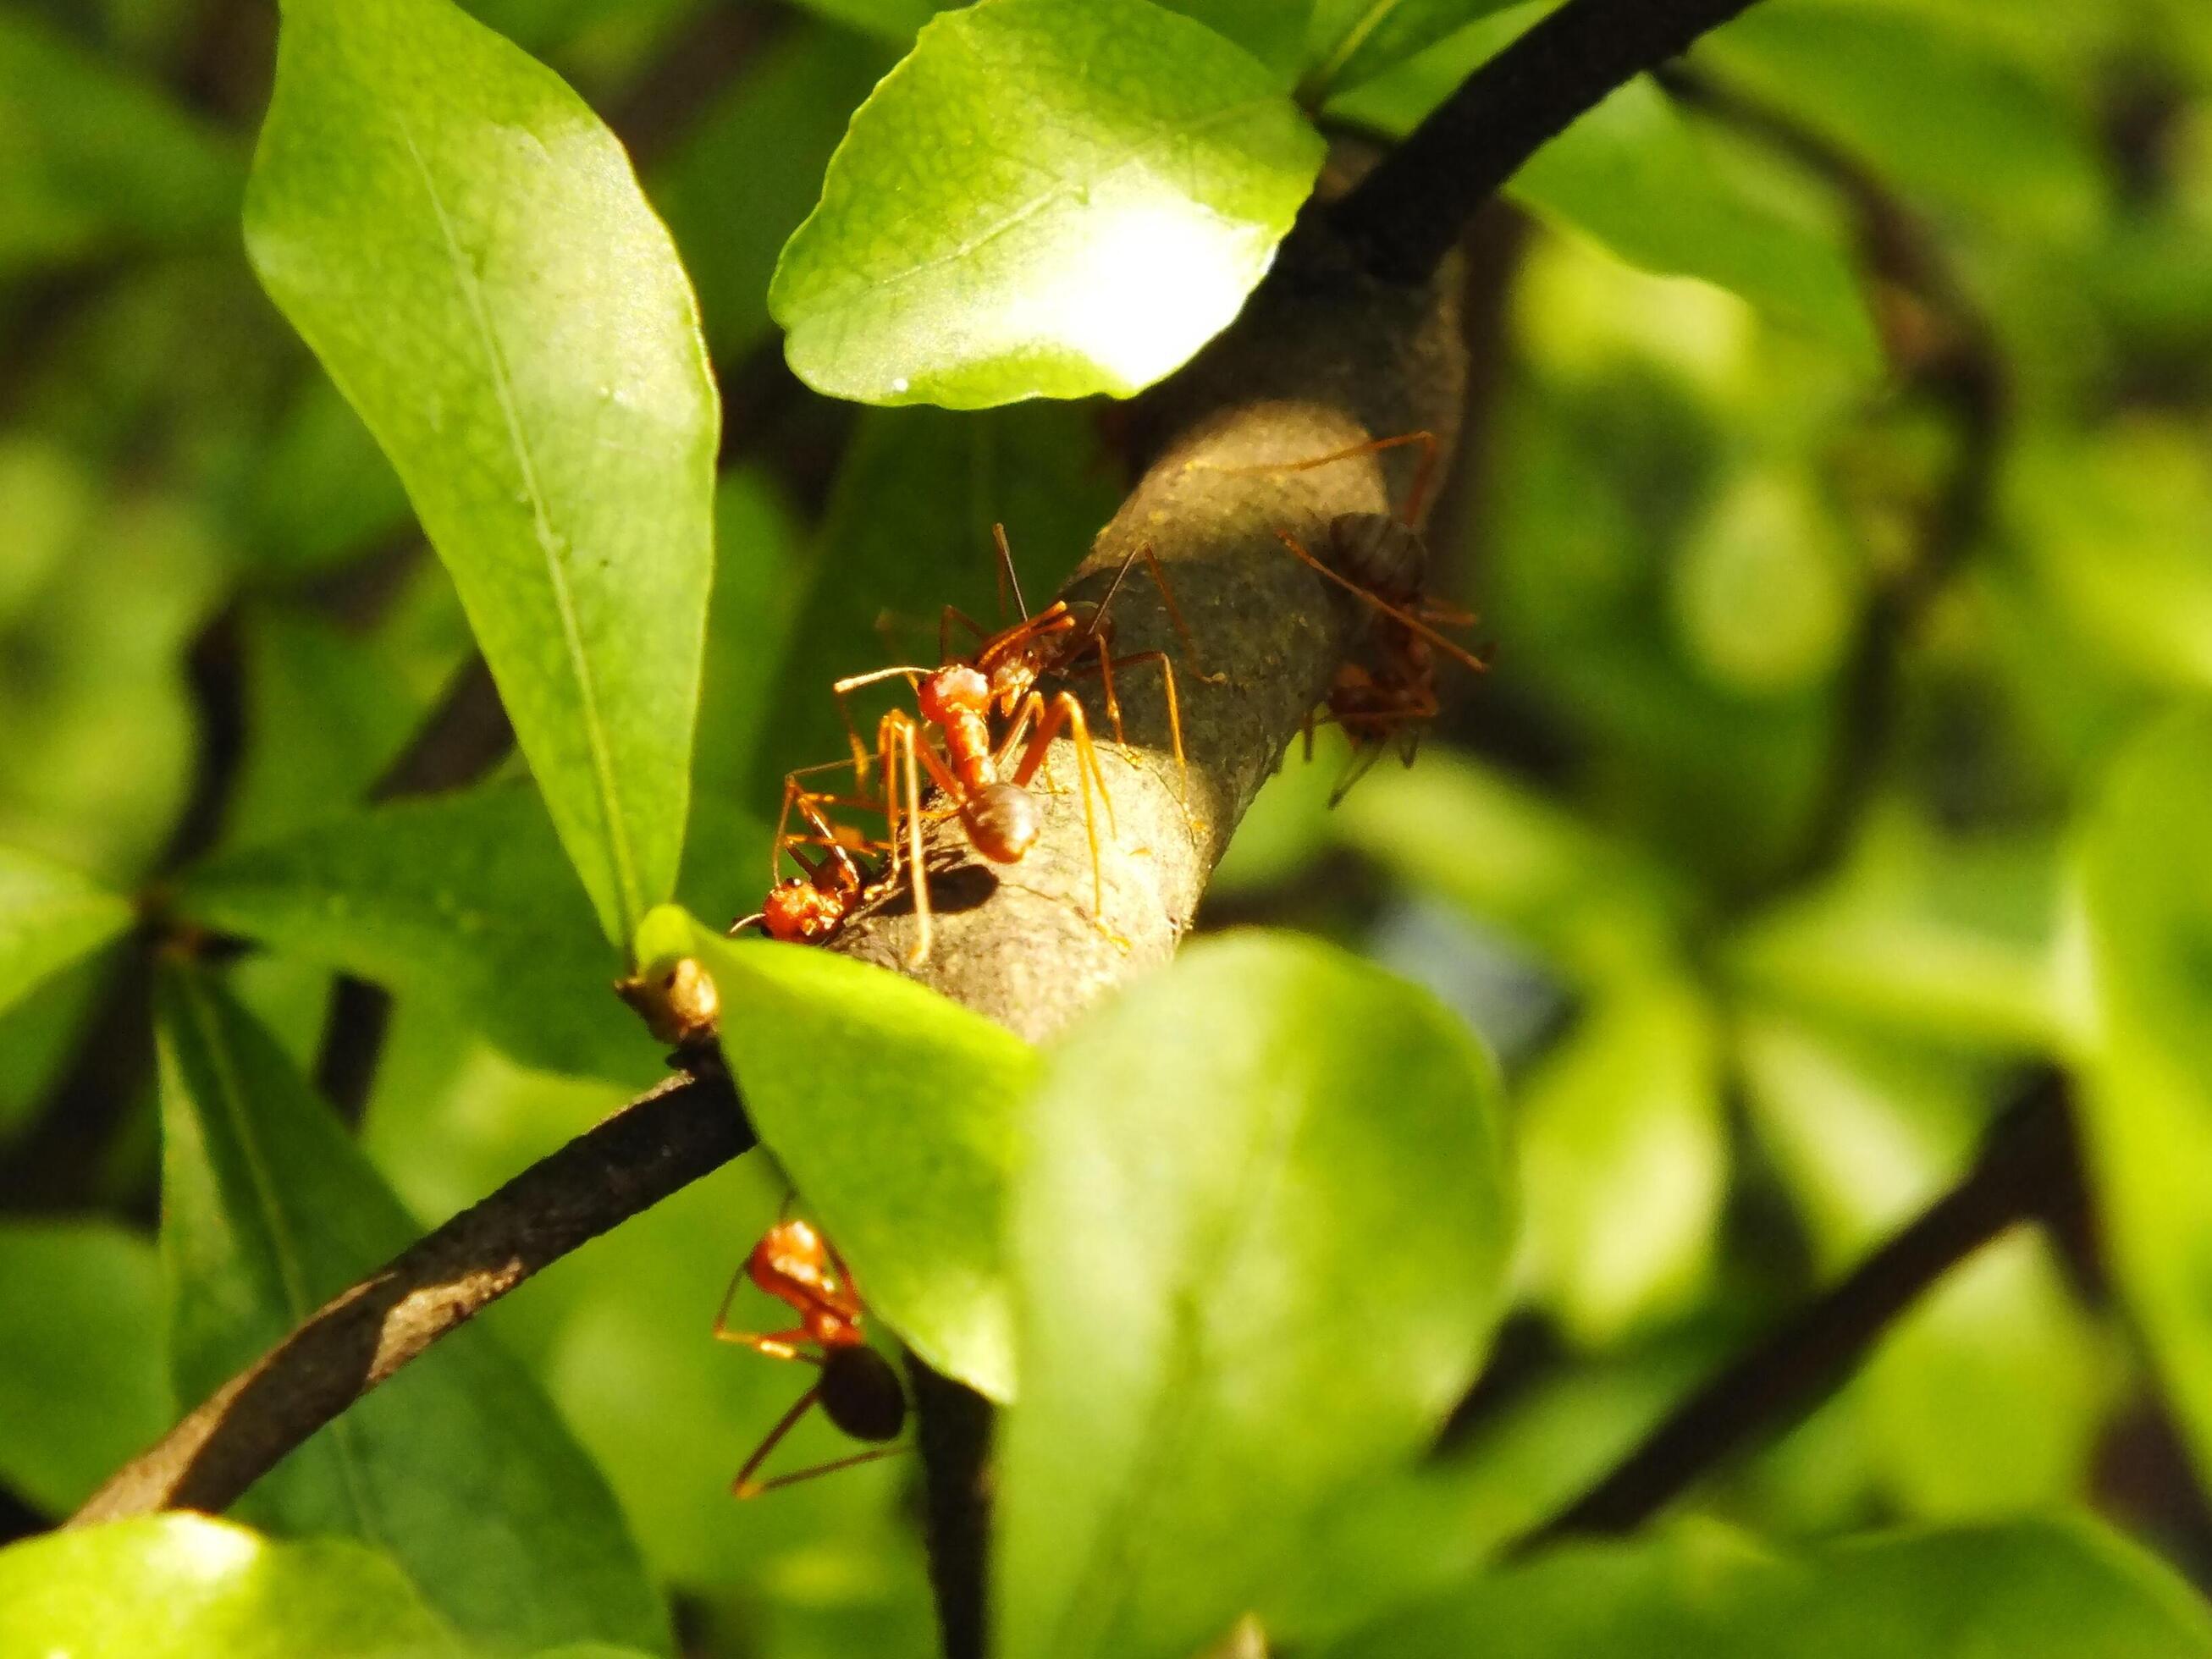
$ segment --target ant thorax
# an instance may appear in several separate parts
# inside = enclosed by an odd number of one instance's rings
[[[944,726],[952,724],[963,712],[972,712],[988,705],[992,686],[981,672],[966,663],[949,665],[923,678],[915,690],[918,711],[925,721]]]

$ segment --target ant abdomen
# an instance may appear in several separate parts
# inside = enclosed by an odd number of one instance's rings
[[[1395,517],[1382,514],[1361,513],[1340,515],[1330,522],[1330,539],[1337,566],[1342,574],[1387,599],[1399,600],[1419,592],[1425,575],[1427,549],[1420,533]]]
[[[819,1404],[832,1424],[845,1434],[862,1442],[880,1443],[895,1439],[904,1425],[908,1408],[904,1393],[890,1364],[872,1347],[860,1345],[830,1347],[824,1355],[819,1384]]]
[[[1004,781],[984,787],[966,805],[961,816],[972,843],[985,857],[1001,863],[1019,862],[1038,839],[1042,827],[1037,802],[1028,789]]]

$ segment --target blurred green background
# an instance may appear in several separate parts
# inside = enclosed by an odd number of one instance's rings
[[[1202,920],[1311,929],[1430,984],[1496,1044],[1512,1079],[1528,1211],[1516,1315],[1449,1460],[1345,1524],[1402,1572],[1446,1574],[1570,1497],[1691,1382],[1850,1265],[1956,1177],[2004,1107],[2055,1073],[2081,1110],[2096,1206],[2077,1237],[2013,1233],[1945,1281],[1816,1418],[1698,1496],[1698,1507],[1785,1538],[2087,1503],[2212,1583],[2212,1527],[2196,1475],[2212,1444],[2212,13],[2196,0],[1770,0],[1540,159],[1475,231],[1467,296],[1477,367],[1465,441],[1435,532],[1437,586],[1478,611],[1491,672],[1462,681],[1415,768],[1380,767],[1331,812],[1341,748],[1288,761],[1239,835]],[[374,789],[437,709],[468,708],[469,632],[386,465],[247,272],[237,209],[274,47],[274,7],[224,0],[0,0],[0,838],[139,890],[198,858],[303,831]],[[878,621],[991,605],[988,526],[1006,521],[1033,592],[1069,568],[1119,494],[1107,408],[860,411],[811,395],[784,368],[763,294],[848,115],[929,6],[691,0],[477,0],[468,8],[563,72],[628,142],[696,284],[726,407],[720,542],[685,902],[710,918],[751,908],[781,772],[835,751],[826,681],[882,659]],[[716,1297],[781,1195],[750,1164],[722,1171],[559,1266],[491,1316],[602,1462],[699,1653],[923,1655],[934,1644],[905,1467],[883,1464],[741,1506],[723,1483],[795,1389],[787,1374],[707,1340]],[[0,1520],[15,1536],[64,1514],[169,1417],[152,1226],[159,1153],[143,971],[115,952],[57,977],[0,1020]],[[586,990],[554,1053],[434,961],[393,975],[384,1064],[364,1091],[325,1048],[332,963],[267,951],[229,964],[234,987],[357,1115],[363,1146],[423,1224],[440,1220],[600,1116],[657,1069],[612,1000],[589,915],[565,888],[524,952]],[[1501,38],[1510,20],[1455,37],[1334,112],[1364,130],[1397,131]],[[494,729],[471,771],[512,768]]]

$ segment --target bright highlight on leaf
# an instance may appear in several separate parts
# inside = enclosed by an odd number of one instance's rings
[[[863,401],[980,407],[1041,396],[1128,395],[1170,372],[1229,322],[1264,271],[1318,172],[1323,145],[1263,65],[1205,27],[1144,0],[987,0],[927,25],[913,52],[862,106],[829,170],[820,205],[787,246],[769,295],[793,369],[817,391]]]
[[[0,847],[0,1009],[6,1008],[52,973],[99,948],[129,926],[132,911],[129,902],[82,875],[33,854]]]
[[[1048,1054],[1014,1215],[1023,1394],[1002,1434],[997,1555],[1000,1652],[1010,1659],[1180,1659],[1216,1638],[1292,1559],[1310,1524],[1345,1491],[1413,1454],[1472,1377],[1502,1307],[1514,1204],[1493,1064],[1456,1021],[1424,993],[1335,950],[1285,937],[1253,935],[1200,944],[1078,1024]]]
[[[380,441],[453,579],[554,820],[611,941],[624,942],[642,912],[673,892],[682,848],[708,586],[717,409],[692,296],[666,231],[647,207],[619,143],[560,79],[444,0],[286,0],[276,85],[247,198],[247,247],[262,281]]]

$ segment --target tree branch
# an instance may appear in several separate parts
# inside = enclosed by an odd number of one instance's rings
[[[1568,0],[1481,66],[1335,206],[1332,219],[1364,270],[1383,279],[1415,282],[1436,269],[1474,214],[1544,144],[1620,86],[1678,56],[1700,35],[1747,9],[1753,0]]]
[[[67,1524],[86,1525],[174,1507],[221,1511],[290,1451],[446,1334],[561,1256],[752,1147],[755,1138],[728,1078],[715,1064],[668,1080],[531,1168],[331,1300],[96,1492]]]
[[[1571,1535],[1625,1534],[1643,1524],[1738,1452],[1807,1416],[1854,1370],[1892,1323],[1948,1271],[2019,1221],[2062,1219],[2074,1198],[2075,1156],[2063,1081],[2051,1073],[1994,1126],[1975,1164],[1960,1182],[1780,1330],[1698,1389],[1613,1469],[1557,1516],[1516,1543],[1511,1553],[1520,1556]]]

